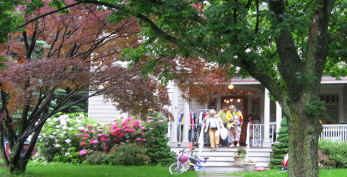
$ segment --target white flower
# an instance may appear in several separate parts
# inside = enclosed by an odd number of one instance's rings
[[[68,152],[65,153],[66,157],[67,156],[71,154]]]
[[[54,146],[58,148],[62,146],[59,144],[55,144],[56,145]]]
[[[70,139],[66,139],[65,141],[68,145],[71,141]]]

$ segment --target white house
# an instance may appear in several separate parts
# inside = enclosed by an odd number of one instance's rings
[[[168,135],[169,137],[169,145],[174,148],[188,146],[190,141],[195,141],[191,134],[193,129],[190,118],[192,113],[199,114],[211,108],[218,110],[229,104],[234,104],[241,110],[244,116],[252,114],[255,119],[254,123],[249,123],[247,127],[247,132],[246,143],[248,151],[248,157],[257,161],[263,166],[267,166],[269,159],[269,154],[271,151],[271,144],[276,141],[276,133],[279,129],[282,116],[281,108],[279,104],[270,100],[268,89],[262,87],[259,82],[252,78],[245,79],[235,78],[231,82],[234,86],[235,91],[230,95],[214,95],[214,101],[207,104],[200,104],[193,99],[187,100],[183,98],[181,90],[176,86],[174,82],[170,82],[168,86],[168,90],[171,103],[169,110],[174,116],[174,120],[169,123]],[[323,124],[323,131],[321,135],[321,139],[328,139],[338,141],[343,141],[347,140],[347,112],[347,77],[343,77],[338,80],[332,77],[324,76],[321,81],[321,99],[326,102],[328,113],[332,116],[333,120],[327,124]],[[122,114],[110,103],[104,100],[102,96],[89,98],[88,115],[102,121],[108,121],[118,117]],[[212,167],[230,166],[231,162],[226,159],[220,160],[221,157],[216,157]],[[224,153],[223,157],[228,156],[226,152],[235,153],[235,150],[225,148],[222,152],[217,153]],[[181,120],[181,113],[187,118]],[[253,151],[255,157],[251,157]],[[258,154],[262,154],[261,158]]]

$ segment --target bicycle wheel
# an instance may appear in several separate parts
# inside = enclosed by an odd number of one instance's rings
[[[172,163],[169,167],[169,172],[171,175],[175,175],[183,173],[184,171],[182,168],[182,166],[177,166],[177,162]]]

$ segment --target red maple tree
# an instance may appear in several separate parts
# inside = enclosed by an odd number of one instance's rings
[[[7,142],[10,148],[11,153],[8,157],[5,152],[4,146],[1,145],[2,157],[12,173],[20,173],[24,172],[33,150],[38,136],[47,119],[59,111],[85,100],[92,96],[104,93],[111,99],[118,102],[117,107],[134,113],[138,110],[143,116],[150,110],[160,111],[164,105],[168,104],[167,92],[155,79],[143,77],[138,69],[128,70],[123,66],[115,63],[120,60],[122,48],[136,46],[138,42],[137,34],[139,29],[136,19],[126,19],[118,23],[110,23],[107,18],[110,12],[106,9],[96,11],[97,5],[79,5],[71,8],[69,14],[53,14],[28,24],[19,32],[10,35],[7,44],[0,44],[0,55],[8,58],[6,65],[9,69],[0,71],[0,144]],[[35,17],[55,10],[48,6],[49,1],[45,0],[44,5],[30,14],[25,13],[28,6],[18,6],[17,11],[23,12],[26,21]],[[92,93],[82,97],[77,100],[73,99],[80,91],[89,89]],[[65,89],[72,90],[61,99],[59,92]],[[58,96],[61,100],[57,102]],[[73,0],[66,3],[73,3]]]

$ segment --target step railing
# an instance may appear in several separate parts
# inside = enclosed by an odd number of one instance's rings
[[[322,129],[323,128],[321,133],[320,140],[327,140],[340,142],[345,141],[347,141],[347,125],[345,124],[326,124],[322,125]]]
[[[270,123],[269,127],[269,131],[268,139],[265,139],[265,137],[264,124],[255,124],[249,123],[247,129],[247,134],[246,143],[248,147],[260,147],[271,146],[276,140],[276,123]],[[269,143],[267,144],[264,143]]]

